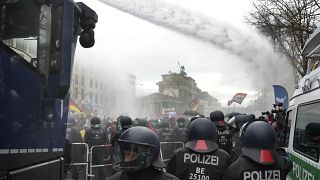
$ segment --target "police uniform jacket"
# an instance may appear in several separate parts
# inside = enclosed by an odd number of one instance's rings
[[[96,145],[105,145],[107,142],[107,137],[105,131],[104,132],[102,128],[92,128],[85,133],[84,140],[89,146],[89,148]],[[92,151],[95,152],[103,152],[105,148],[99,147],[101,148],[96,148]]]
[[[230,154],[231,156],[231,162],[235,162],[233,161],[237,160],[241,153],[242,152],[243,144],[239,136],[239,131],[235,132],[232,138],[232,145],[233,147]]]
[[[84,158],[85,146],[79,145],[74,145],[76,146],[71,146],[71,150],[72,160],[73,163],[79,163],[84,162]],[[83,141],[81,137],[80,130],[80,128],[76,127],[72,127],[71,129],[70,138],[70,142],[73,143],[82,143]]]
[[[143,169],[139,171],[129,172],[122,171],[118,172],[112,176],[106,179],[107,180],[178,180],[180,179],[170,174],[156,169],[152,166],[148,167],[150,168]]]
[[[179,142],[185,142],[186,140],[186,130],[180,130],[179,127],[175,127],[173,130],[173,137],[174,141]]]
[[[221,149],[216,149],[210,152],[204,153],[195,152],[185,147],[177,150],[174,154],[171,160],[168,162],[167,171],[172,174],[183,180],[191,179],[195,180],[199,179],[218,180],[223,180],[224,172],[227,168],[229,164],[229,158],[230,158],[228,153]]]
[[[122,133],[122,131],[118,130],[117,131],[111,134],[111,144],[113,148],[115,144],[117,140],[118,140]]]
[[[245,156],[245,155],[241,154],[239,158],[229,166],[226,172],[225,176],[226,180],[285,180],[287,175],[291,169],[291,163],[286,157],[280,156],[275,163],[266,165],[257,163]]]
[[[219,148],[224,150],[230,154],[231,154],[232,146],[232,135],[230,130],[225,126],[217,126],[218,130],[217,129],[218,137],[217,143],[219,147]]]

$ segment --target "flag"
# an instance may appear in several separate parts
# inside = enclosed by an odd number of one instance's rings
[[[88,105],[87,103],[88,107],[87,107],[90,112],[94,111],[93,110],[93,102],[90,98],[88,101]]]
[[[81,111],[79,107],[73,100],[69,100],[69,108],[71,111],[75,111],[76,112],[81,113]]]
[[[273,85],[275,98],[275,104],[277,104],[282,103],[284,108],[287,109],[288,109],[288,94],[286,90],[283,86],[277,85]]]
[[[247,95],[246,93],[237,93],[237,95],[236,93],[232,99],[228,101],[228,106],[229,106],[234,102],[239,103],[237,104],[241,104],[243,100],[244,100]]]
[[[199,105],[199,101],[196,97],[195,99],[191,101],[191,105],[192,111],[197,111]]]

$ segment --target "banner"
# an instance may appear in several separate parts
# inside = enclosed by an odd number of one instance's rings
[[[196,98],[192,100],[190,104],[191,106],[192,111],[197,111],[198,109],[199,104],[199,100]]]
[[[237,93],[237,95],[236,93],[232,99],[228,101],[228,106],[229,106],[234,102],[239,103],[237,104],[241,104],[243,100],[244,100],[247,95],[246,93]]]
[[[283,86],[277,85],[273,85],[275,98],[275,104],[277,104],[282,103],[284,108],[287,110],[288,108],[288,94],[286,90]]]

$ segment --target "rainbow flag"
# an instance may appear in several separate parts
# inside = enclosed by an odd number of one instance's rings
[[[69,100],[69,110],[76,112],[81,113],[81,109],[79,107],[73,100]]]

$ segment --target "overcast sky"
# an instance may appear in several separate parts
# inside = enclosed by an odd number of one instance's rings
[[[265,49],[273,49],[244,23],[244,17],[251,8],[251,0],[149,0],[145,9],[157,9],[157,4],[150,8],[153,2],[162,2],[161,7],[171,12],[160,12],[149,19],[149,15],[144,14],[140,15],[153,23],[141,19],[113,8],[97,0],[82,0],[98,13],[99,19],[95,30],[96,44],[92,49],[84,49],[77,45],[76,61],[89,61],[103,67],[115,69],[135,75],[137,84],[137,96],[145,95],[159,91],[156,82],[161,81],[161,75],[169,72],[179,72],[178,61],[185,66],[188,75],[195,79],[200,89],[208,92],[219,100],[225,106],[235,93],[241,92],[248,93],[248,98],[242,103],[245,107],[262,86],[261,82],[264,78],[268,79],[262,71],[264,66],[276,66],[271,60],[266,63],[267,59],[277,59],[273,57],[260,57],[260,53],[264,53]],[[205,32],[193,32],[191,27],[186,27],[186,31],[180,26],[176,28],[177,21],[188,21],[184,14],[196,21],[194,26],[205,26]],[[135,1],[136,4],[143,4],[147,0],[101,0],[109,3],[122,4],[126,7],[130,6],[130,2]],[[172,12],[179,15],[167,25],[166,22],[158,22],[159,15],[164,20],[170,19]],[[127,10],[133,13],[140,13],[141,9],[134,12],[134,8]],[[271,86],[274,82],[271,77],[267,86]],[[251,55],[242,55],[247,51],[252,52]],[[255,61],[257,59],[262,59],[260,63]],[[245,39],[252,36],[254,39]],[[226,34],[220,38],[220,34]],[[178,13],[174,11],[178,9]]]

